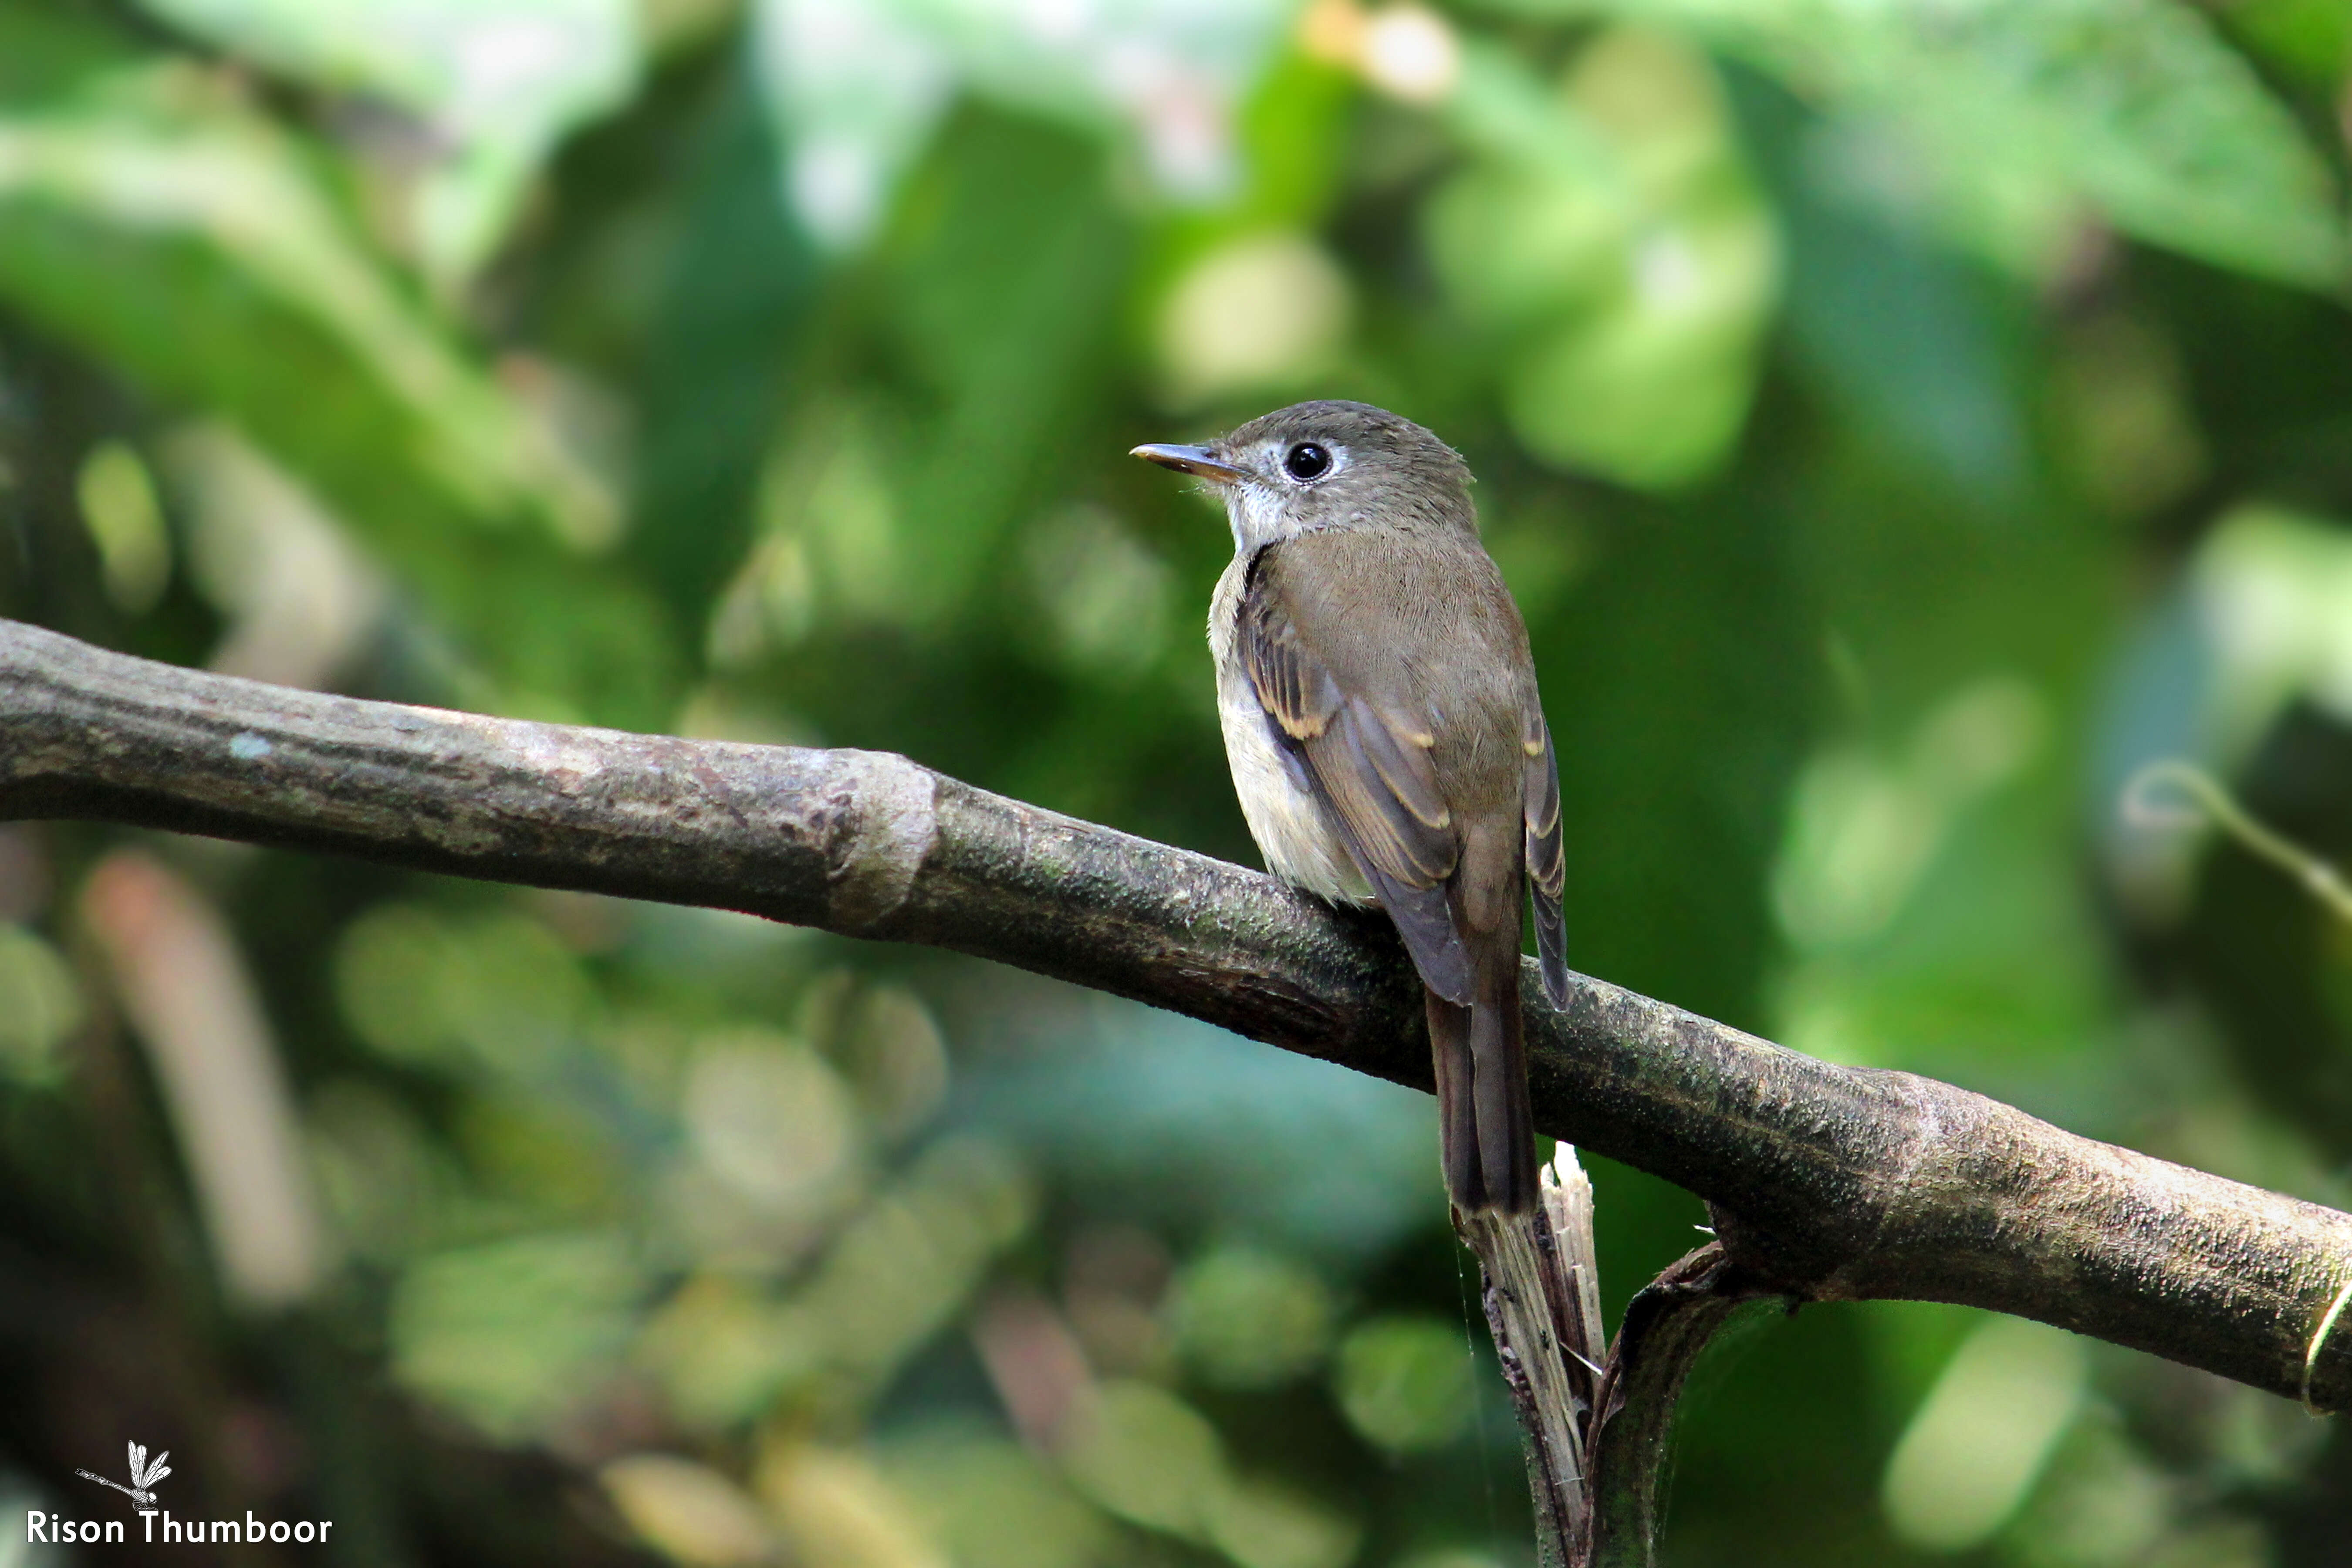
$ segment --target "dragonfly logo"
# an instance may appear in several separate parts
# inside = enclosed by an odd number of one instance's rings
[[[157,1506],[152,1487],[172,1472],[165,1462],[169,1457],[168,1451],[159,1454],[151,1464],[147,1461],[145,1447],[134,1441],[128,1444],[131,1486],[126,1486],[86,1469],[77,1470],[79,1476],[122,1492],[131,1500],[136,1510],[142,1513],[153,1510]]]
[[[130,1485],[82,1469],[76,1474],[128,1496],[143,1522],[142,1541],[149,1543],[308,1543],[326,1542],[333,1521],[263,1520],[248,1510],[242,1520],[183,1520],[160,1508],[152,1488],[170,1473],[168,1450],[149,1460],[143,1445],[129,1444]],[[125,1524],[120,1518],[100,1522],[74,1520],[36,1510],[26,1510],[26,1543],[124,1542]],[[15,1560],[4,1550],[0,1550],[0,1563]]]

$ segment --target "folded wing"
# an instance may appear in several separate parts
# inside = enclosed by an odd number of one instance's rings
[[[1339,825],[1352,856],[1397,928],[1426,987],[1456,1005],[1468,1005],[1475,994],[1473,967],[1456,930],[1445,887],[1460,856],[1453,818],[1442,796],[1431,752],[1434,737],[1407,716],[1383,710],[1366,696],[1347,691],[1303,638],[1278,591],[1265,574],[1254,573],[1239,613],[1236,647],[1278,746],[1302,761],[1312,788]]]
[[[1555,1008],[1566,1006],[1567,990],[1562,907],[1565,865],[1557,757],[1550,734],[1539,705],[1530,697],[1525,714],[1523,749],[1528,756],[1523,800],[1525,863],[1533,900],[1539,962],[1546,993]]]

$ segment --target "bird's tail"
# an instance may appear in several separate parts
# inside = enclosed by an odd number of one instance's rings
[[[1519,955],[1515,942],[1479,957],[1473,1005],[1460,1007],[1424,991],[1441,1123],[1442,1163],[1450,1198],[1465,1215],[1487,1207],[1516,1214],[1533,1208],[1537,1192],[1537,1171],[1518,992]]]

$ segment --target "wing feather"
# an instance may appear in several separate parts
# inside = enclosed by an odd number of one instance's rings
[[[1447,900],[1445,884],[1458,862],[1459,849],[1451,815],[1440,791],[1428,734],[1344,689],[1305,642],[1269,575],[1254,569],[1238,617],[1236,647],[1281,748],[1302,760],[1317,797],[1329,809],[1354,859],[1400,931],[1426,985],[1451,1002],[1468,1005],[1475,979]]]
[[[1565,859],[1557,758],[1551,735],[1539,706],[1530,699],[1526,713],[1523,746],[1528,757],[1523,799],[1525,860],[1534,907],[1539,961],[1545,989],[1555,1008],[1565,1007],[1568,994],[1562,903],[1565,877]]]

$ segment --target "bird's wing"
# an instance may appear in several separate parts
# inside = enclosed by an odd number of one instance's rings
[[[1383,709],[1368,693],[1349,690],[1302,634],[1274,573],[1259,570],[1272,545],[1254,562],[1238,615],[1235,647],[1278,746],[1302,761],[1314,791],[1339,825],[1349,850],[1396,926],[1427,988],[1458,1005],[1468,1005],[1474,994],[1473,968],[1457,932],[1445,886],[1458,861],[1459,844],[1431,753],[1435,738],[1407,717]]]
[[[1552,738],[1539,704],[1531,696],[1527,705],[1522,745],[1527,757],[1523,803],[1525,862],[1533,900],[1538,953],[1545,991],[1556,1009],[1567,1005],[1562,903],[1565,861],[1557,758]]]

